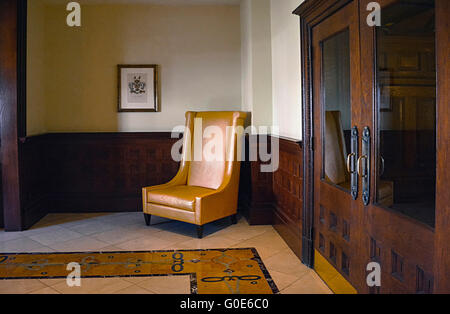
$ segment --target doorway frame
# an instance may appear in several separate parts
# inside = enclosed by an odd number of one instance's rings
[[[314,114],[313,107],[313,70],[312,31],[313,27],[317,25],[353,0],[320,0],[310,1],[306,0],[292,13],[300,16],[300,42],[302,81],[302,105],[303,157],[304,184],[303,185],[303,205],[302,240],[302,262],[310,268],[314,268],[314,167],[314,154],[316,138],[313,129],[313,118]]]
[[[6,231],[21,231],[27,226],[23,214],[23,198],[21,177],[22,169],[20,140],[26,136],[26,87],[27,39],[27,0],[5,0],[0,2],[0,36],[4,39],[0,48],[0,63],[2,70],[0,74],[1,121],[0,132],[1,139],[2,177],[3,209],[4,227]]]

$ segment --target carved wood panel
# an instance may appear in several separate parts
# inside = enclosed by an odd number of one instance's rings
[[[303,154],[301,145],[297,142],[291,140],[279,138],[279,167],[277,171],[273,173],[274,212],[274,226],[290,247],[300,259],[302,255],[302,230],[303,190]]]
[[[49,134],[27,138],[22,147],[26,153],[23,161],[24,169],[24,188],[26,192],[27,212],[33,211],[33,206],[41,208],[45,212],[133,211],[138,211],[141,207],[141,187],[160,184],[167,182],[174,177],[178,169],[179,164],[171,159],[171,150],[173,143],[178,139],[171,139],[169,133],[93,133],[79,134]]]
[[[239,207],[245,216],[250,225],[264,225],[273,223],[273,192],[272,190],[273,172],[262,172],[261,167],[268,162],[261,161],[259,152],[260,148],[266,152],[270,152],[271,136],[261,137],[257,135],[251,135],[246,137],[245,141],[245,159],[241,164],[239,195]],[[253,154],[251,158],[250,150],[257,153],[256,159]]]

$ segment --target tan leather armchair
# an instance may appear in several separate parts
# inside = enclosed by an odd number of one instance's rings
[[[243,137],[238,127],[242,127],[247,113],[241,112],[186,112],[186,128],[190,132],[185,132],[183,140],[183,152],[179,171],[171,181],[162,185],[147,187],[142,188],[143,202],[143,210],[146,223],[150,225],[151,215],[187,222],[197,225],[198,238],[202,238],[204,224],[226,217],[231,216],[232,222],[236,223],[240,168],[240,163],[236,157],[238,152],[237,148]],[[216,145],[212,150],[213,158],[205,156],[204,152],[211,148],[212,140]],[[222,139],[217,137],[218,132],[209,134],[207,130],[215,130],[221,130]],[[203,158],[197,158],[201,154]]]

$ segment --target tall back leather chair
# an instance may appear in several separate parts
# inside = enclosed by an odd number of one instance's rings
[[[240,163],[237,158],[238,146],[244,135],[238,130],[243,127],[246,113],[242,112],[186,112],[186,130],[184,134],[182,159],[178,173],[170,182],[161,185],[142,188],[144,214],[147,225],[150,225],[151,215],[187,222],[197,225],[198,237],[202,239],[203,225],[225,217],[231,216],[233,223],[236,223],[240,169]]]

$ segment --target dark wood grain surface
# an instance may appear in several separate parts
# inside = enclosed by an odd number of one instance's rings
[[[24,72],[24,49],[23,44],[25,16],[23,11],[26,7],[26,1],[5,0],[0,2],[0,88],[1,146],[3,201],[4,215],[4,224],[6,230],[15,231],[22,229],[23,219],[21,208],[20,155],[20,150],[18,145],[19,133],[24,128],[23,111],[25,105],[23,96]]]
[[[450,189],[450,111],[449,96],[450,86],[449,82],[450,78],[450,65],[448,61],[450,53],[449,37],[450,35],[449,18],[450,14],[450,5],[449,1],[443,0],[436,1],[436,22],[439,26],[436,31],[437,37],[437,73],[438,77],[437,104],[438,131],[437,141],[438,145],[437,164],[436,216],[435,257],[434,273],[435,277],[435,293],[450,293]]]
[[[450,235],[449,192],[448,147],[449,121],[448,90],[449,68],[446,61],[449,55],[448,40],[448,23],[449,7],[448,1],[436,0],[437,70],[438,74],[437,121],[437,147],[436,222],[435,229],[404,215],[372,204],[366,207],[359,202],[357,206],[351,206],[350,237],[360,237],[359,245],[350,248],[319,226],[322,222],[328,230],[330,221],[338,221],[338,233],[344,230],[345,215],[336,210],[345,199],[332,197],[332,191],[328,191],[322,195],[317,194],[317,183],[313,183],[314,171],[320,163],[320,158],[314,162],[314,157],[320,149],[320,130],[314,127],[321,122],[314,106],[320,101],[320,89],[313,90],[319,82],[320,70],[313,75],[314,67],[320,67],[320,57],[317,53],[318,46],[313,50],[313,32],[321,23],[353,2],[357,2],[359,9],[359,32],[361,48],[353,47],[353,53],[360,54],[360,62],[358,57],[352,58],[352,67],[358,67],[352,87],[357,99],[352,100],[353,109],[352,116],[354,123],[361,131],[366,125],[376,132],[374,112],[375,86],[375,37],[374,29],[368,26],[366,22],[367,12],[366,7],[370,0],[349,1],[339,0],[324,0],[310,1],[306,0],[294,13],[300,15],[302,51],[303,94],[304,178],[303,241],[303,258],[305,262],[312,261],[312,239],[316,240],[314,247],[319,250],[323,247],[323,254],[346,277],[341,268],[343,263],[339,259],[340,253],[350,249],[350,273],[354,264],[360,264],[355,270],[360,273],[355,277],[347,277],[359,292],[386,293],[411,293],[450,292],[449,276],[450,270],[450,248],[448,242]],[[401,180],[397,184],[396,199],[409,200],[420,197],[419,193],[433,193],[432,187],[420,188],[417,184],[416,176],[428,177],[434,169],[428,169],[426,173],[412,173],[411,170],[418,161],[415,156],[424,156],[422,152],[433,151],[432,134],[418,132],[417,139],[406,153],[410,152],[407,163],[399,166],[398,160],[392,159],[388,162],[397,164],[386,171],[395,185],[396,177],[405,177],[405,172],[409,173],[410,181]],[[369,289],[365,284],[366,270],[362,267],[370,261],[380,261],[383,270],[381,289]],[[406,132],[383,132],[383,140],[392,142],[384,153],[389,158],[389,147],[395,147],[399,139],[411,138]],[[315,212],[313,200],[318,198],[323,207]],[[375,175],[373,175],[371,200],[375,198]],[[379,1],[385,7],[396,2],[395,0]],[[371,169],[377,169],[377,161],[372,157]],[[324,28],[325,32],[334,27],[340,28],[336,25]],[[313,220],[315,222],[317,233],[313,232]],[[430,159],[420,164],[432,164]],[[376,152],[375,141],[371,151]],[[333,243],[332,251],[329,244]]]

